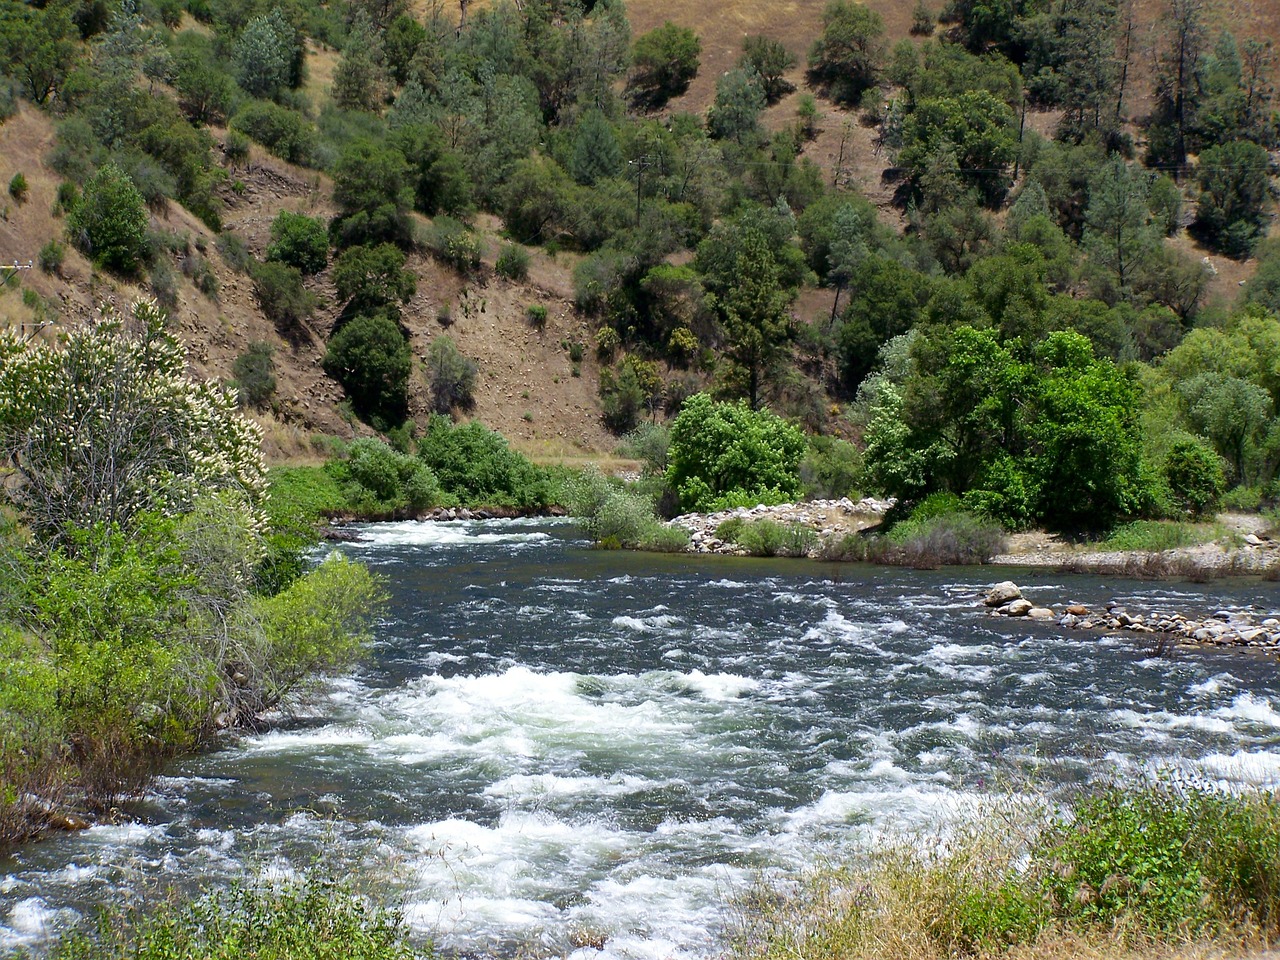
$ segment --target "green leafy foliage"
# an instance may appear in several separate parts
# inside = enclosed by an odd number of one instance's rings
[[[271,225],[271,241],[266,252],[267,258],[295,267],[304,274],[314,274],[324,269],[328,261],[329,238],[325,225],[319,219],[285,210],[277,214]]]
[[[802,490],[798,467],[807,445],[800,431],[772,413],[752,410],[744,403],[715,402],[704,393],[688,398],[672,424],[667,481],[679,494],[682,509],[705,512],[719,497],[736,493],[760,502],[784,502],[795,499]]]
[[[637,101],[644,106],[655,107],[684,92],[700,67],[701,42],[693,30],[668,22],[636,39],[632,59],[633,71],[630,86]]]
[[[432,417],[418,444],[418,454],[435,474],[444,490],[464,504],[513,506],[528,509],[544,508],[554,502],[554,489],[547,473],[535,466],[524,456],[510,448],[505,439],[476,422],[455,426],[448,417],[436,415]]]
[[[1193,517],[1198,517],[1210,512],[1215,508],[1225,488],[1225,480],[1220,459],[1206,444],[1193,439],[1176,442],[1166,454],[1163,469],[1171,497],[1180,509]]]
[[[237,397],[242,406],[262,407],[274,396],[277,384],[273,355],[275,350],[268,342],[258,341],[250,343],[235,359],[232,369]]]
[[[302,272],[296,267],[273,261],[252,264],[251,271],[255,296],[265,315],[273,321],[284,336],[293,337],[297,335],[300,328],[310,320],[315,310],[316,297],[303,286]]]
[[[93,927],[64,935],[51,955],[58,960],[225,960],[249,956],[262,960],[414,960],[425,955],[410,948],[407,929],[397,915],[372,905],[347,882],[333,879],[313,868],[299,879],[283,882],[262,880],[188,901],[168,904],[151,912],[106,910]]]
[[[884,58],[883,37],[884,27],[880,15],[864,5],[843,0],[831,0],[823,13],[823,33],[810,50],[808,61],[810,78],[825,87],[832,98],[839,102],[857,103],[864,91],[877,83]]]
[[[331,460],[325,468],[343,488],[346,507],[366,518],[389,518],[414,515],[442,502],[443,494],[434,475],[420,458],[398,452],[379,439],[359,438],[349,445],[344,459]]]
[[[477,363],[462,354],[451,337],[443,335],[433,338],[425,364],[431,392],[433,407],[437,413],[446,414],[455,408],[468,409],[474,404],[474,390],[478,367]]]
[[[67,230],[70,238],[96,265],[125,273],[131,273],[137,270],[145,255],[148,218],[144,201],[131,178],[114,163],[108,162],[85,184],[83,196],[67,216]]]
[[[323,362],[325,372],[342,384],[357,414],[382,430],[396,426],[404,420],[408,404],[407,385],[412,366],[412,357],[403,332],[393,320],[382,314],[357,316],[342,326],[330,340]]]

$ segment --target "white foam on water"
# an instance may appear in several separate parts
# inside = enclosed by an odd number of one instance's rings
[[[665,614],[659,614],[648,617],[636,617],[624,615],[615,616],[611,621],[613,625],[642,633],[656,632],[673,626],[680,623],[680,618]]]
[[[19,901],[11,908],[6,916],[4,925],[0,925],[0,947],[14,949],[43,940],[49,936],[53,929],[60,911],[52,908],[40,897],[31,897]]]
[[[674,745],[680,749],[699,749],[691,722],[655,699],[629,700],[623,696],[632,688],[640,689],[638,677],[591,678],[568,672],[539,673],[521,665],[500,673],[475,676],[423,677],[376,700],[377,721],[384,733],[369,749],[408,762],[449,754],[473,755],[506,770],[523,759],[539,759],[606,747],[620,752],[635,751],[668,754]]]
[[[369,730],[343,725],[331,725],[313,729],[294,731],[273,731],[247,739],[240,745],[247,753],[275,753],[308,752],[327,747],[358,746],[368,744],[373,738]]]
[[[580,797],[616,797],[665,786],[670,781],[657,781],[636,776],[617,773],[607,776],[566,776],[547,773],[537,774],[513,774],[491,784],[482,791],[485,796],[496,798],[525,801],[549,798]]]
[[[1241,721],[1250,724],[1280,729],[1280,714],[1269,700],[1257,697],[1250,693],[1244,693],[1237,696],[1230,707],[1222,707],[1215,711],[1215,716],[1231,721]]]
[[[1221,693],[1225,685],[1235,685],[1235,678],[1228,673],[1221,673],[1202,681],[1192,684],[1186,689],[1189,694],[1197,696],[1209,696]]]
[[[347,545],[356,549],[392,546],[410,546],[445,547],[466,544],[527,543],[551,540],[551,536],[543,531],[522,531],[513,524],[494,532],[491,528],[497,525],[488,521],[479,529],[475,523],[466,521],[402,521],[359,526],[361,538]]]
[[[810,642],[819,641],[849,643],[864,651],[882,655],[887,655],[868,635],[873,631],[868,625],[852,622],[836,610],[828,610],[823,620],[808,629],[801,637],[801,642]]]
[[[738,699],[759,690],[760,682],[752,678],[720,673],[708,675],[696,669],[682,676],[683,685],[711,701],[726,701]]]
[[[1242,784],[1269,789],[1280,787],[1280,754],[1272,751],[1239,751],[1231,754],[1216,753],[1207,755],[1195,762],[1197,767],[1206,774],[1232,784]]]

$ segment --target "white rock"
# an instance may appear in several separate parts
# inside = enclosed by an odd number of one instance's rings
[[[1019,617],[1027,615],[1033,608],[1031,602],[1019,597],[1013,600],[999,608],[999,612],[1011,617]]]
[[[1019,587],[1011,581],[1005,581],[994,584],[987,592],[983,603],[990,607],[1000,607],[1013,600],[1019,599],[1022,595]]]
[[[1052,609],[1043,607],[1031,607],[1027,612],[1028,617],[1035,620],[1049,620],[1054,618],[1054,613]]]

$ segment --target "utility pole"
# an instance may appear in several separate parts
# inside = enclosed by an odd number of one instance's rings
[[[636,168],[637,189],[636,194],[636,226],[638,227],[641,219],[642,199],[642,187],[644,170],[653,164],[654,158],[648,155],[643,155],[633,160],[629,161],[629,165]]]

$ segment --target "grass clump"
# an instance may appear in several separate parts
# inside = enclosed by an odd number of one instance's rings
[[[800,523],[783,524],[766,518],[750,521],[740,517],[731,517],[716,527],[716,536],[724,541],[734,543],[743,548],[750,556],[769,557],[807,557],[818,544],[818,535],[811,527]]]
[[[911,517],[896,524],[885,534],[851,534],[822,544],[818,552],[821,559],[840,562],[868,562],[919,569],[934,569],[946,565],[971,565],[985,563],[1006,547],[1004,530],[996,523],[965,511],[931,514],[932,510],[921,511],[918,507]]]
[[[566,486],[566,505],[571,516],[578,521],[584,533],[602,547],[609,549],[643,549],[661,552],[681,552],[690,540],[687,531],[661,523],[657,516],[653,499],[625,486],[618,480],[606,477],[597,468],[588,468]]]
[[[820,960],[905,957],[927,960],[958,957],[1117,956],[1129,950],[1160,957],[1189,942],[1267,940],[1280,928],[1280,799],[1265,793],[1239,795],[1163,782],[1132,787],[1103,787],[1081,795],[1071,811],[1031,798],[997,804],[931,838],[916,837],[869,853],[856,864],[814,874],[794,892],[754,894],[747,901],[733,951],[737,956]]]
[[[1176,521],[1137,520],[1117,527],[1100,546],[1103,550],[1157,552],[1193,546],[1212,541],[1224,532],[1218,525],[1207,525]]]
[[[371,905],[347,884],[311,873],[293,882],[237,886],[149,913],[138,911],[105,911],[93,928],[68,935],[52,950],[51,960],[229,960],[250,957],[260,960],[410,960],[431,955],[412,948],[405,925],[399,914]]]

